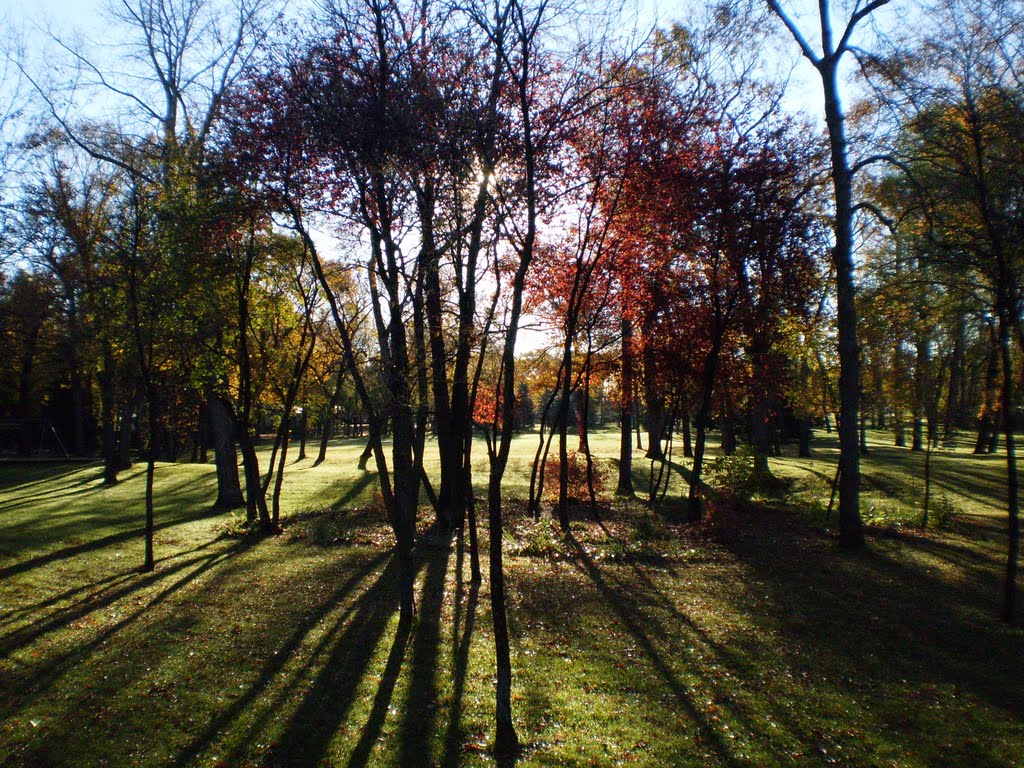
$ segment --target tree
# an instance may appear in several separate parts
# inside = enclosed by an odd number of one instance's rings
[[[955,0],[943,0],[932,9],[936,26],[924,29],[918,46],[905,67],[892,55],[875,60],[873,71],[886,86],[891,106],[903,121],[896,150],[903,172],[888,179],[897,214],[917,256],[931,264],[936,278],[950,292],[969,292],[967,298],[985,307],[994,335],[993,354],[997,349],[1002,376],[1000,407],[1007,457],[1008,552],[1001,615],[1008,623],[1016,620],[1017,565],[1020,537],[1018,475],[1015,452],[1014,422],[1017,405],[1013,340],[1019,339],[1024,280],[1024,233],[1017,203],[1024,192],[1024,167],[1019,161],[1019,148],[1024,140],[1024,101],[1021,90],[1024,74],[1019,57],[1011,53],[1019,48],[1022,13],[1017,5],[996,3],[969,6]],[[996,360],[992,358],[989,370],[994,373]]]
[[[819,2],[820,52],[815,49],[796,23],[796,17],[784,10],[780,0],[767,0],[769,8],[782,22],[798,45],[803,56],[814,66],[822,83],[825,119],[828,134],[834,206],[833,219],[834,241],[831,257],[835,271],[838,344],[840,364],[839,385],[840,410],[839,415],[840,460],[839,499],[839,544],[846,549],[858,548],[863,545],[863,534],[859,508],[859,451],[857,425],[860,379],[855,280],[853,259],[855,206],[853,183],[854,175],[859,165],[850,166],[844,114],[839,93],[839,66],[844,56],[851,51],[852,38],[857,27],[891,0],[857,0],[841,27],[834,29],[831,4],[826,0]]]

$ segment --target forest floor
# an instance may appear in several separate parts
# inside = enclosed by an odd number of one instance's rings
[[[714,500],[709,521],[698,527],[681,525],[676,502],[689,461],[676,462],[667,499],[659,507],[605,498],[596,521],[587,505],[575,509],[569,536],[521,513],[535,436],[519,437],[510,471],[506,559],[514,680],[514,714],[523,749],[514,764],[522,766],[1024,766],[1024,631],[997,621],[1005,548],[1005,457],[944,449],[933,452],[933,528],[919,529],[924,455],[888,446],[891,436],[878,432],[863,463],[868,548],[854,555],[839,553],[826,511],[836,458],[834,439],[820,434],[813,459],[773,458],[772,471],[784,481],[770,496]],[[390,533],[374,501],[375,476],[356,469],[359,441],[339,440],[321,466],[288,460],[283,534],[264,540],[238,534],[238,516],[210,509],[216,483],[212,465],[157,465],[156,571],[141,574],[144,465],[123,473],[118,486],[102,487],[99,465],[0,466],[0,766],[492,766],[493,656],[487,584],[471,585],[466,547],[425,536],[418,547],[418,617],[410,631],[399,631]],[[592,444],[611,486],[617,434],[595,433]],[[637,461],[635,486],[647,489],[649,462]],[[735,477],[735,467],[725,464],[716,477]]]

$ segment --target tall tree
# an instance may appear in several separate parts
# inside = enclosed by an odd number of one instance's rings
[[[840,453],[839,508],[839,544],[845,548],[860,548],[864,541],[859,506],[860,471],[859,466],[858,419],[860,381],[855,276],[853,256],[855,204],[853,179],[857,166],[851,166],[844,114],[840,94],[839,68],[844,56],[850,52],[857,27],[879,9],[889,4],[890,0],[857,0],[838,28],[833,25],[833,10],[831,0],[821,0],[818,5],[819,45],[817,49],[797,24],[797,17],[784,9],[780,0],[767,0],[769,8],[783,23],[799,47],[802,55],[814,66],[822,85],[826,127],[828,132],[834,208],[833,219],[834,241],[832,256],[836,282],[836,303],[840,368],[839,381],[839,431]]]
[[[1024,141],[1024,71],[1019,54],[1024,16],[1019,4],[993,2],[973,5],[954,0],[942,0],[931,7],[931,21],[911,50],[898,50],[876,60],[873,72],[885,85],[890,105],[904,124],[895,149],[903,171],[888,180],[902,191],[892,196],[903,204],[894,206],[919,257],[928,261],[948,292],[971,292],[969,299],[984,307],[992,329],[1001,375],[1000,408],[1007,460],[1008,551],[1001,614],[1008,623],[1017,620],[1017,566],[1020,536],[1018,475],[1015,451],[1014,420],[1018,401],[1014,362],[1015,336],[1019,342],[1021,310],[1024,305],[1024,231],[1018,205],[1024,190],[1024,170],[1018,150]],[[997,360],[993,355],[988,369],[994,374]]]

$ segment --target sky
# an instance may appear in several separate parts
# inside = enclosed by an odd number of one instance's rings
[[[59,30],[66,35],[77,31],[100,43],[106,30],[101,10],[113,0],[4,0],[0,5],[9,5],[0,14],[0,20],[6,17],[13,29],[26,29],[31,37],[34,28]],[[795,68],[787,100],[787,108],[806,112],[815,119],[821,111],[820,87],[815,82],[814,72],[806,61],[800,60]],[[660,2],[656,0],[626,0],[638,3],[637,18],[641,24],[665,26],[676,20],[684,20],[703,4],[701,0],[677,0],[673,2]],[[795,46],[787,45],[781,51],[785,57],[784,68],[788,68],[794,58]],[[813,32],[814,25],[803,22],[802,26]],[[293,6],[298,4],[292,0],[284,0]]]
[[[110,0],[2,0],[13,4],[0,11],[0,23],[6,17],[12,30],[22,30],[23,38],[29,41],[29,53],[36,66],[47,66],[44,50],[36,41],[45,40],[45,30],[52,29],[70,41],[80,34],[88,41],[102,45],[108,30],[101,11]],[[821,85],[809,63],[796,55],[796,45],[791,39],[781,36],[779,44],[780,59],[777,63],[781,72],[789,72],[790,84],[784,104],[788,111],[801,111],[813,125],[822,126]],[[684,21],[703,5],[702,0],[684,0],[672,3],[659,3],[655,0],[633,0],[640,3],[637,18],[640,24],[666,26],[675,21]],[[542,345],[545,337],[538,331],[528,326],[522,329],[522,349],[531,349]],[[798,17],[801,28],[813,39],[815,27],[813,14]],[[292,2],[293,9],[298,3]]]

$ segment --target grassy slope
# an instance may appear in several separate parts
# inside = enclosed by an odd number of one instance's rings
[[[922,534],[898,526],[918,516],[922,457],[876,443],[865,463],[865,510],[880,523],[867,554],[843,557],[834,552],[823,518],[836,450],[825,436],[814,460],[777,459],[772,468],[796,485],[791,499],[724,516],[701,532],[687,530],[637,504],[617,504],[598,525],[581,512],[568,541],[512,513],[508,560],[517,720],[526,748],[519,765],[798,765],[1003,766],[1024,764],[1024,689],[1021,680],[1024,633],[996,623],[1002,549],[1002,459],[941,451],[934,456],[937,484],[962,515],[955,532]],[[2,467],[0,483],[0,765],[16,766],[83,765],[488,765],[493,671],[487,591],[470,585],[461,549],[427,542],[422,548],[418,623],[409,635],[398,635],[389,533],[372,509],[373,476],[355,469],[360,444],[341,441],[317,469],[308,461],[288,467],[284,510],[291,513],[334,505],[350,512],[302,516],[281,536],[261,542],[221,536],[231,516],[211,512],[212,467],[158,465],[157,571],[140,575],[142,471],[133,469],[116,488],[101,488],[98,467]],[[523,496],[531,438],[518,440],[508,498]],[[595,452],[612,457],[618,438],[610,433],[594,436]],[[638,468],[637,487],[646,487],[646,466]]]

